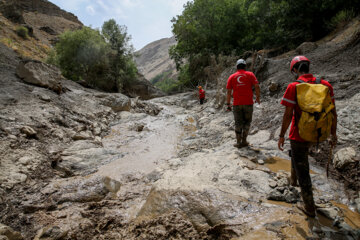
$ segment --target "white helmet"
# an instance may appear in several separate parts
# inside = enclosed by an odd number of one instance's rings
[[[239,59],[238,61],[237,59],[236,66],[237,66],[241,64],[244,65],[246,65],[246,61],[243,59]]]

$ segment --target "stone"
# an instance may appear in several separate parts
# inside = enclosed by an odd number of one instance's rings
[[[335,153],[333,163],[334,161],[334,166],[338,169],[342,169],[350,163],[355,162],[356,152],[353,147],[346,147],[348,148],[343,148],[338,151]]]
[[[27,60],[19,63],[19,64],[16,70],[16,74],[27,83],[46,88],[50,89],[59,94],[62,92],[62,88],[61,83],[62,76],[60,70],[54,66],[34,60]]]
[[[34,129],[28,126],[25,126],[21,128],[21,132],[25,134],[28,138],[31,138],[36,137],[37,133]]]
[[[85,131],[77,133],[71,138],[76,141],[79,140],[89,140],[93,138],[92,133],[89,131]]]
[[[10,227],[0,223],[0,237],[3,236],[7,237],[3,239],[14,240],[22,240],[23,238],[21,234],[15,231],[11,228]]]
[[[333,220],[338,216],[338,209],[334,207],[328,207],[326,208],[318,208],[317,211],[322,214],[326,217]]]
[[[271,191],[270,192],[267,196],[268,201],[269,200],[280,201],[284,201],[285,199],[284,195],[280,192],[275,189]]]
[[[360,213],[360,198],[356,198],[358,199],[355,199],[355,203],[357,211]]]
[[[23,156],[25,157],[21,157],[18,161],[20,163],[25,166],[29,164],[30,162],[31,164],[32,158],[28,156]]]
[[[120,93],[112,93],[114,94],[109,95],[101,100],[103,105],[110,107],[114,112],[126,111],[130,111],[131,107],[131,103],[130,98]]]
[[[276,182],[272,180],[269,181],[269,185],[272,189],[273,188],[277,187],[277,182]]]
[[[69,202],[76,202],[80,203],[93,202],[97,202],[102,200],[110,193],[117,193],[120,188],[120,182],[119,182],[108,177],[95,176],[91,177],[84,177],[55,182],[47,186],[43,191],[51,193],[51,198],[58,204]]]
[[[298,201],[298,197],[300,197],[293,192],[286,189],[284,192],[285,201],[288,203],[295,203]]]
[[[60,227],[56,226],[49,226],[51,227],[47,227],[40,229],[37,233],[37,234],[34,239],[35,240],[62,240],[66,238],[68,234],[69,231],[67,230],[62,230]]]
[[[269,87],[269,91],[272,92],[276,92],[279,88],[278,84],[273,82],[270,82]]]
[[[260,159],[257,161],[259,165],[264,165],[265,164],[264,160]]]
[[[296,48],[296,52],[299,54],[303,55],[312,51],[316,49],[319,46],[314,42],[305,42],[303,43],[299,46]]]
[[[256,134],[248,136],[248,140],[250,144],[255,145],[261,145],[261,144],[266,142],[270,140],[270,135],[271,135],[269,131],[265,130],[260,130],[262,131],[258,131]]]

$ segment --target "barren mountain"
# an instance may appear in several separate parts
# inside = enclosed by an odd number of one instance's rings
[[[135,60],[139,70],[145,77],[149,81],[155,77],[161,74],[166,73],[168,78],[173,78],[177,75],[175,64],[170,58],[168,51],[170,47],[176,44],[175,36],[170,38],[164,38],[153,42],[147,45],[140,50],[136,52],[136,56]]]
[[[46,58],[52,44],[56,42],[59,34],[60,34],[67,30],[74,30],[83,26],[76,16],[59,8],[55,5],[45,0],[34,0],[30,1],[24,0],[0,0],[0,42],[11,48],[23,56],[42,60]],[[25,40],[17,35],[16,30],[21,26],[27,27],[30,38]]]

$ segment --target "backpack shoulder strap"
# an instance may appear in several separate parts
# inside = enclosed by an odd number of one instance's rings
[[[321,78],[317,77],[315,83],[316,84],[320,84],[321,82]]]
[[[303,83],[305,83],[305,81],[299,79],[297,80],[296,81],[296,82]]]

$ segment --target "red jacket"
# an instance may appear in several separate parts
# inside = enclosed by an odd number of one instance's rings
[[[204,99],[205,97],[205,90],[201,89],[199,89],[199,99]]]

